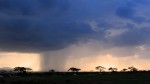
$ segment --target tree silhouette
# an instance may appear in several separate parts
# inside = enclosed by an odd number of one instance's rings
[[[26,68],[26,72],[29,72],[33,70],[30,68]]]
[[[111,66],[108,70],[112,72],[116,72],[117,70],[117,68],[113,68]]]
[[[16,71],[20,73],[26,72],[26,68],[24,67],[16,67],[15,66],[14,71]]]
[[[97,66],[96,68],[95,66],[95,69],[100,71],[101,72],[105,71],[103,70],[107,68],[101,66]]]
[[[125,72],[128,70],[128,69],[125,68],[120,71]]]
[[[20,72],[18,73],[24,73],[28,72],[32,70],[31,68],[20,67],[16,67],[15,66],[14,71]]]
[[[56,70],[53,69],[49,70],[49,72],[56,72],[54,71]]]
[[[68,69],[68,71],[77,72],[78,72],[82,69],[71,67],[73,68]]]
[[[133,66],[127,68],[130,70],[128,71],[135,72],[139,70]]]

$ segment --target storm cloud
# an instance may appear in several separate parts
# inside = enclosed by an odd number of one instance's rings
[[[120,53],[115,52],[118,50],[128,51],[129,47],[132,47],[130,52],[128,54],[124,54],[123,56],[134,55],[137,50],[137,47],[144,45],[149,46],[150,39],[149,38],[150,30],[149,26],[150,19],[149,14],[150,16],[150,11],[148,11],[149,5],[150,0],[112,0],[110,1],[102,0],[47,0],[0,0],[0,50],[10,52],[29,52],[40,53],[44,58],[45,65],[49,60],[46,61],[46,58],[50,58],[50,59],[54,58],[54,60],[59,58],[61,56],[56,56],[56,58],[52,57],[47,57],[48,56],[59,55],[57,54],[49,54],[54,52],[52,51],[57,51],[68,48],[70,46],[75,45],[79,46],[86,45],[88,46],[87,48],[91,48],[94,50],[88,49],[94,53],[89,55],[95,55],[96,52],[100,52],[105,54],[110,53],[120,57]],[[66,57],[70,54],[65,54],[61,57]],[[94,43],[96,47],[96,51],[94,48],[92,43]],[[96,45],[95,42],[99,42]],[[43,53],[47,51],[49,53]],[[67,52],[66,50],[62,53]],[[89,46],[89,42],[91,46]]]
[[[40,1],[34,0],[26,0],[22,1],[16,0],[10,1],[12,0],[1,0],[0,10],[0,19],[1,17],[0,24],[1,28],[0,29],[1,35],[0,39],[1,49],[5,51],[5,50],[12,51],[32,51],[30,52],[48,50],[59,49],[63,48],[71,44],[75,43],[81,38],[88,38],[88,35],[94,33],[88,24],[82,21],[80,22],[76,21],[74,16],[69,16],[67,13],[69,8],[68,3],[68,1],[54,0],[38,0]]]

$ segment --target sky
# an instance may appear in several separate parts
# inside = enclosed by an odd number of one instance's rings
[[[95,70],[95,66],[103,66],[107,68],[112,67],[116,67],[120,69],[129,67],[130,66],[134,66],[140,69],[149,69],[150,59],[149,54],[150,56],[149,48],[150,50],[150,23],[150,10],[149,12],[150,4],[150,0],[0,0],[0,67],[12,67],[20,66],[29,67],[36,71],[47,71],[53,69],[60,71],[65,71],[71,67],[76,67],[81,68],[82,71],[86,71]]]

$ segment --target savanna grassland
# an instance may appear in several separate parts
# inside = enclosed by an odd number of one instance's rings
[[[150,72],[145,72],[129,73],[123,73],[119,72],[109,73],[94,73],[90,72],[88,73],[84,72],[80,72],[76,74],[72,73],[68,73],[61,72],[57,73],[50,74],[46,73],[37,73],[31,74],[27,76],[17,76],[5,77],[1,77],[0,80],[0,84],[150,84]]]

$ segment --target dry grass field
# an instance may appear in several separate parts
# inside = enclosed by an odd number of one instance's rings
[[[36,74],[28,76],[19,76],[5,77],[1,77],[0,80],[0,84],[150,84],[150,73],[146,73],[148,72],[144,73],[101,73],[103,74],[95,73],[78,73],[77,75],[67,74],[55,74],[51,75],[47,74],[48,75],[44,74]]]

